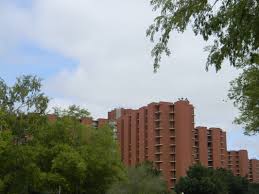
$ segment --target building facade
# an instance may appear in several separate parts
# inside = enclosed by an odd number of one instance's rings
[[[133,166],[147,160],[152,161],[165,177],[170,188],[174,188],[177,179],[186,175],[186,172],[191,165],[195,163],[195,156],[192,154],[195,148],[195,142],[193,138],[194,128],[194,108],[186,99],[175,103],[166,102],[154,103],[149,104],[136,110],[122,109],[121,112],[117,109],[109,113],[109,121],[117,117],[117,125],[118,139],[121,150],[121,156],[124,164],[128,166]]]
[[[196,160],[203,165],[210,168],[226,168],[227,166],[227,149],[226,136],[226,132],[219,128],[214,128],[200,127],[196,127],[195,129],[195,133],[196,147],[197,151],[195,152],[196,156]]]
[[[93,126],[91,127],[99,128],[104,126],[110,123],[110,121],[108,119],[100,118],[96,120],[95,120],[91,117],[84,117],[86,118],[82,118],[79,120],[81,124],[88,126]],[[55,122],[58,118],[58,116],[54,114],[48,114],[47,116],[49,121],[51,122]]]
[[[231,170],[235,176],[239,176],[248,177],[249,181],[254,182],[258,182],[259,164],[259,160],[249,160],[248,155],[246,150],[234,151],[227,151],[227,147],[226,132],[219,128],[195,127],[194,108],[192,104],[186,99],[182,99],[174,103],[168,102],[151,103],[136,110],[130,109],[116,109],[108,113],[108,120],[114,122],[116,126],[116,131],[117,137],[120,147],[122,161],[127,166],[134,166],[145,161],[152,161],[155,165],[162,173],[167,183],[169,188],[173,189],[177,181],[180,177],[185,176],[187,171],[192,164],[200,163],[205,166],[211,168],[223,168]]]
[[[248,178],[250,182],[259,183],[259,160],[254,159],[252,159],[250,160],[249,161],[248,173],[249,172]]]

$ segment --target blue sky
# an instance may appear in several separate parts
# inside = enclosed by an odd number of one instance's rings
[[[71,58],[66,57],[53,51],[43,48],[42,48],[37,45],[30,42],[22,41],[24,42],[19,43],[9,51],[7,55],[1,56],[0,61],[0,72],[1,72],[0,76],[5,79],[9,83],[14,82],[16,77],[25,74],[30,74],[37,75],[43,79],[47,79],[52,76],[56,74],[64,68],[72,69],[79,62]]]
[[[220,127],[227,131],[229,149],[248,149],[251,157],[259,157],[259,136],[248,137],[243,135],[242,127],[232,124],[234,117],[238,115],[238,111],[227,98],[227,94],[229,87],[229,82],[235,78],[239,72],[225,64],[219,73],[215,73],[212,67],[209,72],[205,72],[206,54],[203,49],[207,44],[199,37],[195,37],[190,30],[181,35],[174,34],[170,43],[173,52],[172,56],[163,60],[158,74],[153,74],[152,61],[150,54],[151,44],[145,36],[145,31],[154,17],[148,2],[144,0],[132,0],[128,1],[114,0],[100,2],[95,0],[1,0],[0,5],[0,11],[1,15],[0,22],[1,29],[0,34],[0,77],[4,78],[8,83],[13,83],[16,77],[22,74],[34,74],[44,79],[44,90],[52,99],[50,106],[60,106],[65,107],[72,103],[87,107],[94,117],[106,117],[108,111],[116,107],[138,108],[153,101],[175,101],[180,97],[188,97],[195,107],[196,119],[196,124],[211,127]]]

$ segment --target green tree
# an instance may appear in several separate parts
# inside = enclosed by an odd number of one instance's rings
[[[247,178],[234,176],[232,172],[224,169],[211,169],[204,167],[200,165],[193,165],[188,171],[186,177],[182,177],[177,184],[175,189],[177,193],[194,194],[238,194],[247,194],[248,190],[248,182]]]
[[[168,47],[171,32],[175,31],[180,32],[184,32],[187,27],[191,25],[195,35],[201,35],[205,41],[213,38],[213,45],[205,47],[209,53],[206,66],[207,71],[209,66],[214,66],[216,71],[220,70],[224,60],[228,60],[231,66],[244,70],[243,74],[236,80],[232,82],[232,87],[230,90],[230,99],[234,100],[234,104],[239,108],[241,115],[235,120],[239,124],[243,124],[247,133],[259,131],[259,124],[258,103],[259,105],[258,90],[252,93],[250,90],[254,85],[258,86],[259,69],[259,4],[257,0],[216,0],[212,1],[204,0],[175,0],[150,0],[152,6],[154,11],[159,11],[159,15],[154,19],[154,23],[148,28],[147,33],[152,42],[156,42],[151,54],[154,59],[154,69],[156,72],[159,67],[163,54],[170,55],[170,50]],[[240,79],[248,79],[245,81],[240,81]],[[158,39],[154,36],[158,34]],[[258,79],[254,80],[255,76]]]
[[[259,192],[259,184],[257,183],[258,184],[254,183],[250,183],[248,189],[248,194],[258,194]]]
[[[120,180],[124,173],[124,169],[119,157],[118,146],[113,136],[112,129],[108,126],[98,129],[88,126],[83,125],[80,120],[90,115],[88,111],[79,107],[74,105],[65,110],[61,109],[56,109],[57,119],[54,121],[48,121],[45,111],[47,107],[47,98],[41,91],[40,79],[32,76],[24,76],[17,82],[26,82],[26,84],[20,84],[19,91],[23,95],[21,102],[18,99],[12,106],[5,102],[14,101],[5,88],[12,92],[14,87],[8,87],[2,80],[2,86],[0,92],[2,95],[0,107],[0,123],[1,127],[0,134],[0,193],[7,194],[24,194],[45,193],[52,194],[60,192],[63,194],[82,194],[86,193],[99,194],[104,193],[113,182]],[[39,103],[37,96],[44,99],[44,103]],[[23,104],[23,108],[16,109],[19,103]],[[23,132],[18,135],[17,131]],[[28,99],[35,99],[30,101],[30,104]],[[36,86],[37,90],[33,90]],[[32,93],[27,91],[35,91]],[[7,96],[7,98],[2,97]]]
[[[134,167],[132,167],[128,169],[127,176],[122,180],[112,185],[108,193],[113,194],[117,193],[120,194],[151,194],[165,194],[169,193],[165,182],[159,172],[153,168],[153,166],[149,163],[144,163],[144,164]]]
[[[25,140],[28,133],[32,133],[35,128],[38,128],[43,125],[46,121],[46,110],[48,105],[49,99],[42,93],[41,88],[42,87],[41,80],[35,76],[27,76],[22,76],[17,79],[14,85],[9,87],[4,81],[4,80],[0,78],[0,130],[8,129],[12,129],[13,134],[15,138],[16,143],[21,143]]]
[[[219,177],[214,176],[214,172],[212,169],[208,169],[200,165],[194,165],[196,166],[192,166],[188,171],[186,177],[181,177],[177,184],[176,185],[175,189],[176,193],[180,193],[184,192],[186,194],[227,194],[227,188],[225,184],[221,181]]]
[[[243,73],[237,78],[233,81],[231,83],[231,88],[229,92],[229,98],[233,100],[234,100],[234,105],[238,107],[241,113],[239,117],[234,120],[238,124],[243,124],[246,130],[246,134],[254,134],[259,132],[259,68],[255,67],[250,67],[245,69]]]
[[[244,177],[236,176],[234,176],[232,172],[228,170],[222,169],[216,169],[218,170],[214,170],[214,176],[219,177],[222,182],[224,182],[227,187],[228,194],[237,194],[235,193],[242,194],[247,194],[248,190],[248,186],[249,184],[248,180]]]

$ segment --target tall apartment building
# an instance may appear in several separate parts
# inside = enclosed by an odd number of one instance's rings
[[[176,182],[180,177],[185,176],[189,167],[196,163],[200,163],[205,166],[212,168],[223,168],[232,170],[235,175],[240,176],[249,177],[250,182],[256,182],[259,178],[259,160],[248,160],[248,152],[244,150],[227,152],[226,132],[219,128],[194,127],[194,106],[186,99],[182,99],[174,103],[168,102],[151,103],[136,110],[128,109],[116,109],[108,113],[108,120],[114,122],[117,129],[117,137],[120,147],[121,155],[123,163],[127,166],[133,166],[148,160],[153,162],[157,168],[161,171],[167,182],[169,188],[174,188]]]
[[[228,169],[232,171],[234,175],[238,176],[247,177],[248,177],[249,173],[248,167],[249,163],[248,154],[247,150],[240,150],[238,151],[228,151]]]
[[[160,170],[166,179],[170,188],[174,188],[177,179],[182,176],[185,176],[188,169],[191,165],[195,163],[195,159],[192,153],[195,148],[195,142],[193,138],[194,128],[194,107],[190,104],[188,100],[182,100],[175,103],[166,102],[152,103],[137,110],[128,110],[122,109],[121,113],[118,110],[110,111],[108,120],[118,118],[117,122],[118,138],[121,150],[122,161],[128,166],[136,165],[136,164],[144,162],[146,160],[153,161],[158,169]],[[119,117],[116,115],[122,115]]]
[[[226,132],[219,128],[214,128],[200,127],[196,127],[195,129],[195,133],[196,149],[197,149],[195,153],[196,155],[196,160],[206,167],[215,168],[226,168],[227,166],[227,153]]]

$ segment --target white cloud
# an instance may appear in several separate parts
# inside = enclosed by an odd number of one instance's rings
[[[1,28],[0,33],[0,57],[5,57],[3,56],[8,55],[9,51],[15,47],[18,41],[24,40],[26,38],[27,32],[26,32],[29,26],[29,14],[24,11],[24,10],[17,7],[12,4],[5,1],[1,1],[0,4],[0,11],[1,15],[0,20],[0,24]]]
[[[196,121],[197,125],[219,126],[234,134],[241,131],[235,132],[236,125],[231,124],[237,111],[229,101],[225,102],[230,81],[237,75],[237,71],[227,65],[217,74],[212,67],[209,72],[205,72],[206,54],[203,49],[206,45],[200,38],[195,36],[189,31],[181,35],[174,35],[170,43],[173,53],[170,58],[164,58],[161,68],[157,74],[153,74],[152,63],[150,56],[151,45],[145,35],[145,30],[152,21],[154,15],[147,0],[112,0],[108,1],[84,0],[38,0],[33,2],[31,9],[23,10],[14,7],[10,8],[16,11],[15,15],[5,14],[9,19],[11,33],[16,38],[21,33],[35,43],[44,48],[78,60],[79,64],[73,69],[64,69],[46,82],[46,90],[56,98],[52,103],[66,106],[70,103],[84,104],[95,117],[104,117],[111,108],[122,106],[136,108],[144,105],[152,101],[175,101],[179,97],[188,97],[196,108]],[[12,28],[19,22],[18,29]],[[22,28],[23,23],[27,28]],[[259,150],[256,150],[257,155],[259,155]]]

